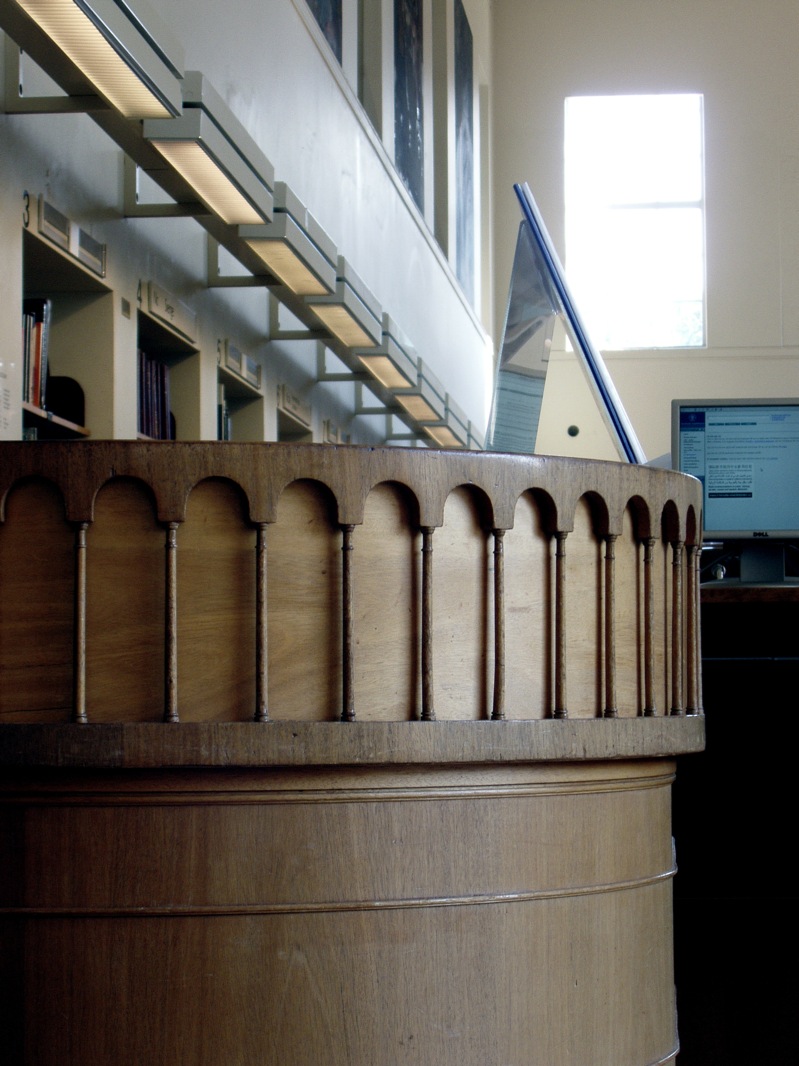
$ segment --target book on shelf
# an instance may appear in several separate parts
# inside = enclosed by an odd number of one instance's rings
[[[170,375],[168,365],[156,358],[150,357],[141,348],[138,352],[138,432],[142,435],[150,438],[162,440],[175,440],[175,428],[170,406]]]
[[[48,298],[26,298],[23,302],[23,400],[42,409],[46,409],[46,390],[49,368],[49,345],[52,311],[52,301]]]
[[[227,405],[226,393],[224,384],[219,383],[218,388],[218,402],[217,411],[218,417],[217,434],[219,441],[228,441],[232,439],[232,422],[230,412]]]

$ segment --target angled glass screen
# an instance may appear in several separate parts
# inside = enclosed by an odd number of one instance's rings
[[[560,318],[570,339],[621,459],[642,464],[646,459],[599,352],[593,345],[569,291],[563,270],[528,186],[524,184],[514,186],[522,211],[502,337],[495,378],[494,396],[486,446],[487,450],[534,454],[547,367],[555,323]]]

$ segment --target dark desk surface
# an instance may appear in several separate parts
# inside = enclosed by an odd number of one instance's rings
[[[797,971],[777,980],[756,978],[773,970],[773,951],[790,960],[799,950],[797,883],[790,860],[790,837],[795,801],[795,705],[799,679],[799,584],[752,586],[726,579],[700,586],[703,701],[708,741],[704,753],[681,759],[673,792],[673,824],[678,870],[674,883],[675,968],[681,1048],[677,1066],[784,1066],[795,1061],[795,1005],[799,992]]]
[[[700,600],[702,604],[731,603],[799,603],[799,582],[788,582],[781,584],[759,585],[746,585],[734,580],[723,580],[704,583],[700,586]]]

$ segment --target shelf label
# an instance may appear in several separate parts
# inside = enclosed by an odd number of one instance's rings
[[[261,366],[256,359],[243,353],[242,366],[242,373],[245,379],[256,388],[261,389]]]
[[[283,383],[278,389],[277,406],[279,410],[288,415],[305,427],[310,429],[312,424],[312,410],[311,405],[304,402]]]
[[[184,303],[155,282],[151,281],[148,284],[148,310],[152,316],[167,324],[174,330],[194,343],[196,328],[196,313]]]
[[[106,245],[98,241],[40,195],[38,202],[38,233],[78,260],[93,273],[104,278],[106,274]]]

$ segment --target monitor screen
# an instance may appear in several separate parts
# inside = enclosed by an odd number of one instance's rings
[[[673,400],[672,405],[672,466],[699,479],[703,486],[703,524],[705,541],[740,542],[741,580],[782,580],[776,571],[781,567],[784,576],[785,543],[799,540],[799,399],[744,399]],[[771,558],[776,569],[749,572],[746,564]]]

